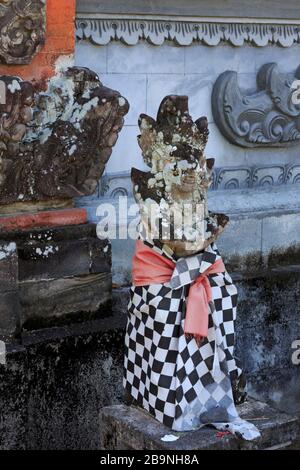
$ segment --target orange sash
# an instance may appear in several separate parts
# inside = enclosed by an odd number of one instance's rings
[[[184,329],[184,333],[189,336],[193,336],[199,344],[202,339],[208,335],[208,309],[212,302],[212,293],[208,275],[224,272],[225,268],[223,261],[220,258],[205,271],[199,275],[191,285],[188,296]],[[143,286],[153,284],[162,284],[170,281],[176,264],[158,253],[146,245],[141,240],[137,240],[133,262],[133,267],[132,274],[134,286]]]

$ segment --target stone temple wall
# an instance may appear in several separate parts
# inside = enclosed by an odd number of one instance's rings
[[[211,98],[213,86],[220,74],[228,70],[238,72],[238,81],[241,88],[255,90],[257,73],[262,65],[275,61],[282,73],[295,72],[300,63],[298,58],[300,45],[296,44],[286,48],[271,44],[261,47],[247,43],[240,46],[235,46],[227,42],[212,46],[196,43],[186,46],[178,45],[171,41],[166,41],[160,46],[153,45],[143,39],[132,46],[119,41],[113,41],[105,45],[97,44],[97,35],[92,39],[77,39],[75,51],[75,59],[78,64],[83,64],[97,71],[105,84],[119,90],[131,102],[131,108],[126,118],[125,127],[107,167],[107,173],[120,173],[140,164],[140,152],[136,137],[139,133],[137,121],[141,112],[154,116],[163,97],[169,94],[188,95],[190,111],[193,117],[207,115],[210,133],[206,153],[216,158],[216,167],[233,167],[237,170],[229,176],[228,171],[216,185],[216,189],[223,189],[229,180],[237,179],[240,187],[247,187],[245,167],[260,167],[254,187],[259,187],[267,183],[261,179],[269,174],[276,184],[279,175],[277,165],[294,164],[298,159],[297,175],[300,175],[299,146],[278,148],[269,147],[261,148],[244,148],[230,143],[219,131],[212,113]],[[269,169],[263,172],[261,168],[269,166]],[[234,181],[230,182],[229,187],[234,188]],[[78,26],[77,37],[81,33]],[[77,25],[81,24],[77,19]]]
[[[248,109],[240,104],[233,110],[233,119],[243,121],[242,112],[246,111],[246,122],[249,117],[249,109],[264,113],[264,102],[268,108],[271,95],[287,99],[284,80],[295,80],[299,53],[298,20],[278,20],[285,17],[277,2],[273,12],[262,11],[263,19],[259,19],[260,12],[250,10],[258,19],[250,21],[230,15],[238,12],[232,8],[212,7],[215,18],[204,19],[201,15],[210,17],[208,1],[199,12],[194,1],[187,2],[184,9],[179,1],[172,5],[166,0],[143,8],[140,2],[129,2],[126,15],[120,1],[112,5],[104,1],[100,6],[95,2],[77,2],[75,62],[95,69],[106,84],[119,90],[130,101],[130,110],[125,120],[125,125],[106,168],[106,172],[94,195],[85,200],[81,198],[79,205],[87,207],[90,219],[97,222],[96,209],[101,201],[111,202],[118,207],[118,196],[132,196],[129,172],[132,165],[143,170],[136,136],[139,132],[137,122],[140,113],[154,115],[162,98],[168,94],[185,94],[189,96],[189,108],[194,119],[202,115],[208,116],[210,135],[205,154],[216,159],[210,202],[210,209],[227,213],[231,219],[231,223],[219,240],[218,244],[226,260],[234,269],[251,264],[258,270],[267,266],[270,257],[284,254],[287,249],[299,249],[300,161],[298,137],[278,139],[275,122],[282,111],[274,105],[263,124],[255,119],[253,125],[266,129],[252,138],[259,143],[252,145],[246,141],[239,143],[237,125],[233,138],[229,139],[219,122],[218,110],[213,113],[214,87],[218,78],[228,70],[235,73],[230,84],[229,97],[219,93],[220,101],[215,107],[220,110],[238,92],[244,97],[252,96]],[[112,240],[114,281],[122,285],[130,283],[130,265],[134,242],[130,240]],[[278,65],[272,72],[272,86],[264,83],[262,68],[271,63]]]
[[[131,166],[143,169],[136,137],[139,133],[137,121],[140,112],[154,116],[161,99],[168,94],[185,94],[189,96],[190,111],[194,119],[204,114],[208,117],[210,133],[205,155],[216,158],[213,184],[209,196],[210,209],[229,214],[230,223],[218,241],[218,246],[239,289],[237,329],[237,351],[244,364],[252,394],[273,401],[279,406],[295,412],[299,402],[299,367],[292,362],[293,342],[299,338],[298,319],[299,294],[300,196],[299,176],[300,170],[300,147],[296,140],[276,137],[272,126],[278,116],[290,112],[286,105],[284,112],[271,103],[271,97],[280,96],[284,101],[287,97],[285,82],[290,84],[297,76],[298,59],[300,47],[296,2],[288,1],[284,7],[278,2],[267,8],[264,2],[260,2],[260,8],[253,2],[240,2],[238,10],[233,6],[235,2],[229,2],[225,9],[222,1],[202,2],[201,12],[194,1],[183,2],[166,0],[142,7],[141,2],[131,0],[123,9],[120,1],[113,7],[107,2],[102,2],[101,9],[92,1],[78,3],[77,11],[75,61],[95,68],[111,87],[117,87],[129,100],[131,107],[125,121],[125,125],[97,190],[93,196],[82,200],[78,204],[87,208],[90,219],[98,223],[96,211],[99,204],[108,202],[114,205],[118,214],[119,207],[118,196],[127,196],[132,203],[132,192],[129,174]],[[256,145],[248,144],[246,136],[241,143],[238,133],[230,137],[220,116],[213,110],[214,94],[217,80],[228,71],[237,72],[232,75],[225,75],[220,87],[230,78],[228,99],[239,92],[255,111],[265,112],[264,103],[268,104],[275,120],[269,119],[269,130]],[[131,239],[112,240],[113,274],[115,283],[122,286],[130,284],[131,264],[134,243]],[[115,297],[123,298],[122,309],[126,312],[127,287],[115,290]],[[122,228],[128,224],[122,219],[116,222]],[[224,103],[224,95],[220,93],[220,111]],[[235,110],[237,118],[242,108],[240,103]],[[244,19],[238,13],[247,10]]]
[[[137,118],[140,113],[154,114],[162,97],[169,93],[188,94],[193,118],[207,114],[211,133],[206,155],[216,159],[216,169],[210,197],[211,209],[229,214],[231,222],[218,243],[239,290],[237,329],[237,354],[242,359],[247,375],[251,394],[274,402],[279,407],[295,413],[299,411],[299,365],[292,361],[293,345],[300,338],[299,321],[299,257],[300,227],[299,148],[297,131],[293,135],[294,143],[276,142],[280,133],[269,133],[269,144],[258,147],[236,145],[223,135],[211,105],[214,85],[221,73],[235,70],[242,95],[255,94],[258,90],[256,80],[260,67],[271,62],[277,63],[278,70],[264,69],[259,81],[264,97],[262,101],[278,114],[278,104],[271,103],[267,83],[272,77],[272,90],[284,89],[284,83],[296,77],[300,44],[297,0],[282,2],[271,0],[274,9],[259,0],[240,2],[228,0],[225,11],[222,0],[202,0],[200,13],[198,0],[155,0],[151,2],[98,0],[77,0],[77,40],[75,52],[76,65],[89,67],[99,73],[103,84],[118,91],[130,102],[130,110],[125,119],[125,125],[114,148],[105,174],[93,195],[77,201],[77,205],[86,207],[90,221],[97,222],[96,209],[100,203],[111,202],[118,208],[117,195],[128,195],[132,201],[129,172],[132,165],[141,168],[137,141]],[[98,413],[103,406],[122,402],[123,339],[128,298],[133,240],[112,240],[114,281],[122,286],[113,290],[113,308],[104,308],[96,318],[83,312],[63,325],[55,319],[51,324],[32,323],[20,331],[17,341],[7,341],[5,358],[0,348],[0,449],[97,449],[100,445],[101,425]],[[56,66],[69,61],[73,51],[73,0],[65,1],[63,10],[61,0],[47,0],[47,41],[29,64],[10,65],[10,73],[26,80],[47,78],[54,75]],[[67,243],[65,258],[41,259],[42,276],[55,268],[64,280],[64,269],[80,267],[86,276],[94,264],[88,244],[79,254],[77,241],[73,244]],[[14,271],[17,246],[8,261],[3,257],[4,273],[11,267],[11,279],[17,281],[18,273]],[[18,298],[12,288],[7,296],[2,282],[0,289],[2,305],[7,298],[13,307]],[[105,298],[98,283],[90,294],[84,288],[88,308],[90,299]],[[285,105],[284,118],[293,125],[297,111]],[[69,289],[71,300],[85,301],[76,288],[77,298]],[[37,312],[45,313],[45,300],[38,302]],[[55,303],[75,310],[72,301]],[[3,73],[8,73],[6,64],[1,65]],[[34,4],[45,3],[41,0],[35,0]],[[242,10],[244,18],[238,16]]]
[[[23,346],[10,348],[7,352],[7,368],[0,368],[0,389],[2,416],[0,449],[99,449],[101,432],[103,425],[99,418],[101,407],[122,403],[122,386],[124,330],[126,319],[126,308],[129,293],[127,287],[113,291],[113,314],[95,322],[26,333],[23,337]],[[299,272],[280,270],[271,275],[236,281],[239,291],[239,313],[237,323],[237,355],[242,360],[247,376],[249,391],[252,396],[272,402],[280,409],[294,414],[300,411],[300,387],[299,366],[292,364],[291,339],[300,336],[299,321],[299,302],[296,304],[299,287]]]

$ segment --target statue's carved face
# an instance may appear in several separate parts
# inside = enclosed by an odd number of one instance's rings
[[[162,174],[165,186],[165,192],[170,194],[172,199],[174,199],[175,194],[183,192],[184,193],[183,198],[189,197],[193,200],[193,194],[197,187],[197,183],[200,183],[199,177],[203,169],[201,167],[198,158],[199,151],[195,151],[192,147],[185,145],[179,145],[172,148],[174,149],[169,156],[164,159],[164,164]]]

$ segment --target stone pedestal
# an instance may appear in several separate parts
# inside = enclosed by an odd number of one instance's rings
[[[171,450],[182,451],[209,450],[274,449],[285,448],[292,445],[300,435],[300,422],[298,418],[278,411],[264,403],[254,400],[250,400],[237,408],[241,417],[253,422],[260,429],[261,437],[253,441],[245,441],[237,438],[231,434],[225,435],[211,428],[205,427],[200,430],[191,432],[173,432],[168,428],[157,421],[142,409],[120,405],[103,408],[101,412],[101,448],[105,450]],[[178,438],[170,442],[163,441],[164,435],[171,435]]]
[[[109,240],[99,240],[96,235],[96,228],[94,224],[79,224],[81,225],[53,227],[1,233],[0,256],[0,336],[6,338],[17,337],[21,330],[30,329],[82,320],[88,320],[110,306],[111,296],[111,250]]]
[[[122,394],[122,376],[119,369],[122,359],[123,332],[120,326],[120,320],[126,319],[125,314],[111,316],[111,310],[102,313],[103,318],[64,326],[47,328],[33,331],[22,332],[20,345],[6,343],[6,360],[4,365],[0,365],[0,407],[1,411],[0,428],[0,450],[95,450],[100,448],[99,427],[99,408],[118,402]]]
[[[111,303],[111,250],[108,240],[102,241],[97,238],[95,225],[88,224],[85,209],[74,209],[74,199],[94,193],[124,123],[124,117],[130,108],[127,100],[117,92],[104,86],[96,73],[86,68],[74,67],[74,28],[75,0],[64,2],[57,0],[19,0],[17,9],[14,1],[8,0],[3,7],[0,1],[0,223],[0,339],[18,341],[25,330],[35,329],[91,319]]]

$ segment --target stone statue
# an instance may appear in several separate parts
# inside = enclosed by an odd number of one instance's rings
[[[208,137],[208,121],[204,116],[194,122],[188,113],[188,97],[171,95],[164,98],[159,108],[156,121],[148,116],[141,114],[139,122],[141,133],[139,140],[145,162],[150,168],[149,173],[133,169],[132,174],[135,198],[140,207],[141,219],[140,235],[136,243],[132,269],[132,282],[125,339],[124,378],[125,401],[142,407],[159,421],[175,431],[190,431],[209,424],[222,431],[229,431],[248,440],[256,439],[260,434],[256,427],[240,418],[235,406],[246,399],[245,380],[242,370],[234,355],[234,325],[236,317],[237,289],[227,271],[215,242],[229,220],[224,214],[210,214],[207,204],[207,195],[214,161],[205,157],[204,152]]]
[[[223,230],[228,221],[226,215],[209,213],[207,205],[207,192],[211,182],[211,177],[214,159],[207,159],[204,153],[209,134],[207,121],[206,117],[201,117],[194,122],[189,114],[187,96],[178,96],[172,95],[164,97],[159,108],[156,121],[143,113],[138,120],[141,134],[138,138],[139,145],[142,150],[145,163],[150,167],[150,172],[144,172],[133,168],[131,174],[134,190],[134,195],[139,207],[144,228],[150,231],[152,238],[160,239],[179,256],[190,255],[203,249],[213,242]]]
[[[75,207],[73,198],[93,194],[116,142],[129,106],[127,100],[118,92],[103,86],[96,73],[86,68],[71,67],[59,71],[46,82],[33,83],[10,75],[1,76],[0,133],[0,226],[1,232],[0,255],[0,293],[6,295],[5,279],[9,279],[9,302],[4,299],[0,305],[0,338],[15,338],[22,330],[70,322],[101,315],[100,310],[109,308],[111,293],[111,252],[108,240],[101,240],[97,237],[96,224],[87,223],[86,209]]]

